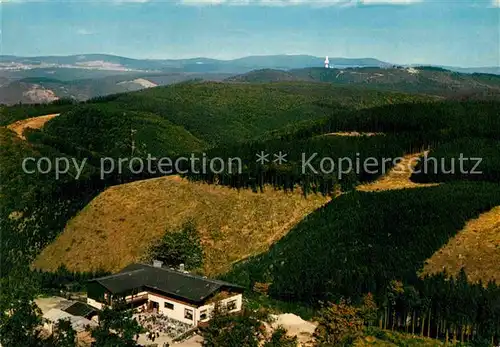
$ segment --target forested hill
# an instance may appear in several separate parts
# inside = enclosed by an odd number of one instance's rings
[[[379,166],[376,173],[361,172],[347,174],[338,180],[336,171],[326,175],[301,174],[299,160],[301,151],[330,156],[353,158],[359,153],[359,158],[394,158],[420,150],[426,146],[454,146],[451,141],[460,137],[465,141],[472,141],[471,156],[480,151],[493,154],[498,135],[498,102],[441,102],[439,97],[309,82],[286,82],[262,84],[190,82],[101,98],[78,104],[59,102],[55,104],[5,107],[1,109],[1,121],[3,125],[38,114],[62,113],[39,130],[26,132],[27,141],[22,142],[6,129],[2,129],[2,151],[1,155],[2,194],[10,202],[2,206],[3,239],[2,246],[4,250],[28,249],[30,258],[61,231],[67,221],[81,206],[107,186],[155,176],[148,174],[134,174],[129,170],[108,175],[100,180],[99,162],[102,157],[138,156],[145,158],[148,153],[156,157],[169,156],[174,157],[204,151],[211,157],[229,158],[237,156],[245,161],[242,175],[201,175],[187,173],[190,179],[212,183],[216,182],[239,188],[257,188],[266,184],[290,190],[298,183],[306,194],[311,191],[329,194],[339,188],[350,189],[360,182],[374,180],[390,167],[390,163]],[[25,156],[56,158],[63,156],[81,161],[87,159],[86,169],[77,181],[68,177],[55,181],[48,175],[40,175],[40,181],[22,172],[21,163]],[[286,152],[288,163],[280,167],[256,165],[255,154],[263,150],[272,153]],[[486,175],[474,178],[495,181],[499,173],[497,154],[488,158]],[[382,132],[385,136],[340,138],[335,136],[322,136],[339,131]],[[54,217],[54,211],[60,198],[69,207]],[[439,171],[436,177],[425,176],[417,178],[423,181],[440,181]]]
[[[1,128],[2,148],[0,159],[1,195],[10,203],[2,205],[0,221],[2,225],[2,268],[5,272],[21,255],[28,261],[62,231],[68,220],[92,198],[108,186],[153,177],[147,174],[133,174],[127,169],[120,173],[114,172],[100,180],[100,159],[104,157],[137,157],[146,158],[148,153],[158,157],[175,157],[222,146],[232,145],[255,139],[284,128],[292,130],[317,121],[335,113],[397,103],[433,102],[440,99],[433,97],[375,91],[313,83],[291,83],[240,85],[228,83],[205,83],[191,82],[95,99],[84,103],[58,102],[47,105],[19,105],[0,108],[0,124],[5,126],[18,120],[44,114],[62,113],[39,129],[25,132],[26,142],[5,128]],[[48,157],[53,164],[58,157],[73,158],[80,163],[86,158],[85,169],[76,181],[74,170],[57,181],[52,170],[49,174],[30,175],[23,172],[21,164],[24,157]]]
[[[87,102],[98,107],[124,112],[136,111],[152,113],[177,125],[183,127],[197,137],[213,146],[230,144],[251,140],[267,132],[307,121],[313,121],[342,110],[354,110],[390,104],[428,102],[440,99],[437,97],[425,96],[394,92],[385,92],[315,83],[297,82],[290,82],[263,84],[246,84],[242,85],[227,83],[203,82],[188,82],[165,87],[152,88],[133,93],[119,94]]]
[[[273,235],[286,235],[268,251],[235,267],[228,276],[251,289],[256,284],[267,284],[270,296],[283,300],[307,302],[336,299],[341,295],[357,299],[369,291],[374,293],[386,323],[400,326],[410,316],[421,331],[425,317],[432,317],[431,334],[439,337],[453,329],[499,341],[500,291],[495,285],[469,285],[463,275],[459,282],[438,277],[422,280],[417,275],[426,260],[464,227],[467,221],[500,204],[500,134],[500,102],[487,100],[444,100],[461,98],[464,89],[455,89],[455,81],[465,79],[461,85],[472,85],[481,97],[495,97],[497,79],[486,75],[465,77],[437,69],[402,72],[416,78],[415,84],[397,80],[390,87],[415,93],[388,91],[383,88],[365,88],[366,82],[337,84],[313,82],[315,78],[328,80],[336,77],[333,70],[318,69],[300,70],[307,75],[311,72],[313,81],[290,81],[274,83],[192,82],[105,97],[78,104],[63,102],[41,106],[18,106],[1,109],[2,125],[37,114],[60,113],[41,129],[25,131],[23,140],[5,127],[1,129],[0,185],[3,202],[0,212],[2,271],[7,271],[21,259],[29,262],[61,233],[70,219],[103,190],[113,185],[160,176],[130,169],[104,175],[99,165],[102,157],[172,157],[207,154],[208,158],[241,158],[244,164],[240,172],[199,172],[192,168],[186,175],[189,180],[234,187],[234,199],[241,199],[243,189],[258,191],[270,186],[277,190],[296,191],[306,196],[315,193],[336,197],[324,207],[309,214],[290,230],[281,230]],[[413,177],[414,181],[438,183],[438,187],[377,193],[354,192],[358,183],[375,181],[396,163],[382,160],[428,151],[448,162],[463,152],[469,158],[484,157],[482,174],[451,174],[441,166]],[[27,175],[21,168],[22,158],[48,157],[53,163],[59,156],[89,162],[77,180],[73,171],[57,180],[52,173]],[[325,158],[358,160],[377,159],[376,168],[364,166],[341,173],[338,166],[328,165],[318,172],[301,170],[302,154],[308,156],[317,153],[310,166],[317,170]],[[237,210],[243,220],[247,219],[273,230],[272,219],[263,214],[262,220],[254,221],[267,208],[243,201]],[[180,191],[168,189],[169,201],[183,201],[199,198],[184,191],[201,185],[190,182],[177,185]],[[203,210],[188,211],[193,215],[204,213],[222,218],[228,215],[221,203],[203,204]],[[166,206],[154,202],[159,194],[144,194],[146,202],[135,205],[145,209]],[[219,230],[206,230],[215,239],[227,232],[241,232],[242,228],[221,226]],[[78,246],[76,239],[66,236],[68,252],[92,248]],[[264,239],[257,249],[264,250],[277,239],[270,237]],[[281,152],[287,154],[285,163],[272,162],[273,156]],[[256,162],[256,152],[270,155],[267,163]],[[122,242],[132,250],[122,249],[124,253],[137,252],[136,242]],[[471,315],[459,310],[470,307],[483,315]],[[101,225],[123,222],[112,217]],[[92,256],[75,252],[67,255],[84,258]],[[338,136],[342,133],[359,132],[354,136]],[[133,185],[130,194],[137,188],[151,185]],[[93,234],[108,235],[101,231],[93,230]],[[420,76],[427,76],[420,88]],[[215,243],[207,242],[205,247],[214,247]],[[228,268],[231,264],[226,263],[217,268]],[[125,200],[115,199],[117,205]]]
[[[332,69],[316,68],[295,69],[286,71],[267,69],[254,71],[241,75],[228,78],[226,81],[237,82],[264,83],[284,81],[324,82],[339,85],[357,85],[372,89],[384,90],[401,91],[412,93],[432,94],[457,99],[498,99],[500,95],[500,76],[487,74],[464,74],[450,71],[440,68],[428,67],[405,68],[401,67],[389,68],[365,67],[361,68]]]

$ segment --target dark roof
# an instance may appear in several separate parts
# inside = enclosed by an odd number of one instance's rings
[[[81,316],[87,318],[88,318],[97,313],[95,309],[91,306],[81,302],[76,302],[71,305],[63,310],[64,311],[75,316]]]
[[[131,264],[116,274],[91,280],[97,282],[106,288],[113,294],[121,294],[140,289],[150,290],[176,297],[191,302],[198,303],[202,302],[219,290],[225,289],[242,290],[242,287],[226,282],[206,278],[165,268],[154,267],[150,265],[142,264]]]

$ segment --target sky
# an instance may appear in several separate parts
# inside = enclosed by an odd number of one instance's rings
[[[92,0],[0,0],[1,39],[0,54],[26,56],[104,53],[136,58],[175,58],[202,57],[230,59],[251,55],[294,54],[355,58],[375,58],[395,64],[429,64],[467,67],[500,66],[500,0]]]

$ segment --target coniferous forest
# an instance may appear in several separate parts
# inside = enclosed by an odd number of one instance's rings
[[[46,105],[1,107],[0,121],[4,126],[23,118],[57,112],[62,113],[41,128],[25,130],[23,140],[7,128],[0,129],[1,217],[2,277],[15,272],[20,265],[30,265],[36,255],[62,232],[69,221],[102,191],[111,186],[166,175],[158,171],[159,163],[153,159],[153,173],[131,168],[102,174],[102,158],[146,157],[195,157],[200,159],[194,169],[186,160],[178,173],[192,181],[228,186],[235,189],[299,191],[307,198],[310,193],[335,197],[328,204],[310,214],[265,252],[235,264],[223,278],[244,286],[250,293],[256,286],[265,285],[269,298],[318,309],[321,302],[337,302],[346,298],[359,305],[367,293],[372,293],[377,305],[377,325],[383,329],[391,329],[428,337],[474,343],[487,346],[500,343],[500,287],[494,283],[473,283],[467,280],[466,269],[454,278],[450,274],[424,275],[422,269],[425,262],[463,228],[468,221],[500,204],[500,101],[454,101],[435,96],[399,93],[320,83],[295,82],[258,84],[190,82],[131,93],[108,96],[77,104],[67,101]],[[413,183],[440,183],[432,187],[376,192],[357,192],[356,185],[377,180],[397,163],[383,159],[415,154],[422,155],[425,151],[438,162],[411,176]],[[46,158],[53,164],[61,157],[87,162],[81,173],[73,168],[56,180],[53,172],[39,173],[33,161],[28,167],[34,174],[24,174],[21,164],[25,157]],[[313,156],[309,166],[319,169],[322,158],[348,158],[353,162],[375,158],[376,168],[341,171],[339,167],[327,166],[328,172],[303,171],[303,156]],[[199,163],[204,158],[241,158],[242,171],[199,172]],[[62,269],[55,275],[38,274],[45,290],[60,289],[58,283],[80,283],[93,274],[75,274]],[[461,155],[468,158],[481,158],[480,174],[449,173],[450,163]],[[286,161],[280,164],[272,161],[278,152],[286,153]],[[270,154],[270,162],[257,162],[257,153]],[[476,162],[468,161],[463,168],[470,172]],[[337,136],[356,131],[357,136]],[[421,162],[415,169],[424,169]]]
[[[466,221],[499,204],[500,194],[498,184],[460,182],[436,187],[374,193],[349,193],[334,200],[308,217],[267,252],[236,265],[226,278],[251,288],[257,283],[269,283],[269,296],[288,301],[296,301],[314,305],[321,301],[336,301],[343,297],[360,302],[366,293],[373,293],[378,303],[380,324],[385,328],[402,329],[426,334],[433,337],[457,336],[472,338],[498,339],[500,323],[500,288],[494,283],[470,284],[466,279],[465,273],[455,280],[444,274],[433,276],[418,276],[425,261],[464,225]]]

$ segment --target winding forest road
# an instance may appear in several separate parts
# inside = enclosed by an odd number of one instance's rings
[[[411,154],[404,156],[402,160],[384,175],[375,181],[370,183],[359,185],[357,188],[358,191],[368,192],[389,190],[424,187],[429,187],[439,185],[438,183],[432,183],[428,184],[416,183],[410,180],[413,170],[418,162],[417,159],[428,152]]]

